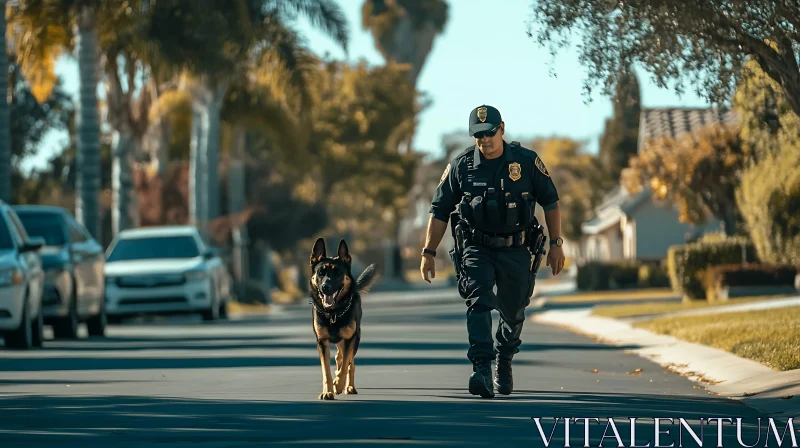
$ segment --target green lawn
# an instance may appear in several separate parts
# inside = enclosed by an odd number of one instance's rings
[[[634,326],[656,333],[669,335],[685,341],[702,344],[730,352],[738,356],[759,362],[775,370],[782,371],[791,370],[800,368],[800,306],[795,306],[765,310],[707,314],[703,315],[678,317],[662,317],[635,323]]]

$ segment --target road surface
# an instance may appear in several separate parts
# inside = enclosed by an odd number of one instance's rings
[[[208,324],[191,318],[129,323],[110,327],[106,340],[84,337],[77,341],[47,341],[45,349],[28,352],[0,351],[0,447],[253,447],[304,446],[384,446],[390,443],[435,446],[484,446],[500,442],[513,446],[545,446],[533,418],[540,417],[545,436],[549,436],[554,417],[598,418],[600,423],[590,421],[589,446],[598,446],[605,431],[603,446],[618,446],[606,419],[613,416],[623,445],[630,446],[630,417],[636,417],[637,444],[655,446],[653,418],[685,418],[699,435],[701,417],[744,418],[743,442],[765,446],[766,417],[737,402],[711,395],[701,387],[636,356],[567,331],[526,322],[522,351],[514,360],[515,394],[486,400],[466,392],[471,368],[465,356],[467,346],[463,304],[457,296],[439,292],[425,304],[425,293],[417,293],[413,301],[394,299],[390,293],[365,302],[362,344],[356,359],[356,395],[339,395],[332,401],[318,401],[322,379],[310,321],[310,305],[305,303],[276,310],[274,314]],[[678,422],[663,421],[661,446],[698,446],[686,430],[678,441]],[[584,446],[583,422],[570,424],[571,446]],[[723,427],[723,446],[738,446],[735,428],[726,420]],[[717,446],[717,431],[715,424],[704,427],[704,446]],[[565,446],[562,419],[549,446]],[[761,435],[756,435],[758,417],[763,417]],[[787,421],[777,419],[780,433]]]

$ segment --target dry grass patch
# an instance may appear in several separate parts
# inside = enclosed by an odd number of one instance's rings
[[[548,303],[558,304],[584,302],[620,301],[639,300],[673,299],[679,296],[669,288],[645,288],[643,289],[617,290],[609,291],[596,291],[565,295],[548,299]]]
[[[259,313],[268,312],[270,309],[269,305],[261,304],[249,304],[233,301],[228,302],[228,312],[234,314],[238,314]]]
[[[770,296],[757,296],[736,298],[725,301],[710,301],[701,300],[686,302],[669,303],[651,302],[633,304],[596,306],[592,311],[592,315],[603,317],[619,318],[643,316],[666,313],[688,310],[722,306],[739,304],[779,298],[790,297],[785,295],[772,295]]]
[[[786,371],[800,368],[800,351],[797,344],[800,339],[800,306],[772,309],[710,314],[679,317],[664,317],[638,322],[634,326],[656,333],[669,335],[688,342],[697,343],[724,350],[741,357],[756,361],[778,371]]]

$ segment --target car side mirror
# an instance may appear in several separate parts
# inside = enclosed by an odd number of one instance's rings
[[[207,259],[211,259],[215,257],[216,255],[216,250],[212,248],[207,248],[205,252],[204,253],[204,258]]]
[[[30,237],[26,243],[22,248],[23,253],[24,252],[37,251],[47,243],[42,237]]]

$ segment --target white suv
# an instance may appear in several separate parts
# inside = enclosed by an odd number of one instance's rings
[[[44,244],[43,238],[30,238],[13,210],[5,203],[0,200],[0,333],[4,336],[6,348],[27,349],[43,344],[43,323],[42,302],[44,275],[41,259],[38,251]]]
[[[119,322],[122,317],[143,314],[200,313],[206,321],[225,316],[230,289],[225,265],[212,249],[206,247],[196,228],[192,226],[160,226],[121,231],[108,248],[105,266],[105,281],[106,312],[109,322]]]

